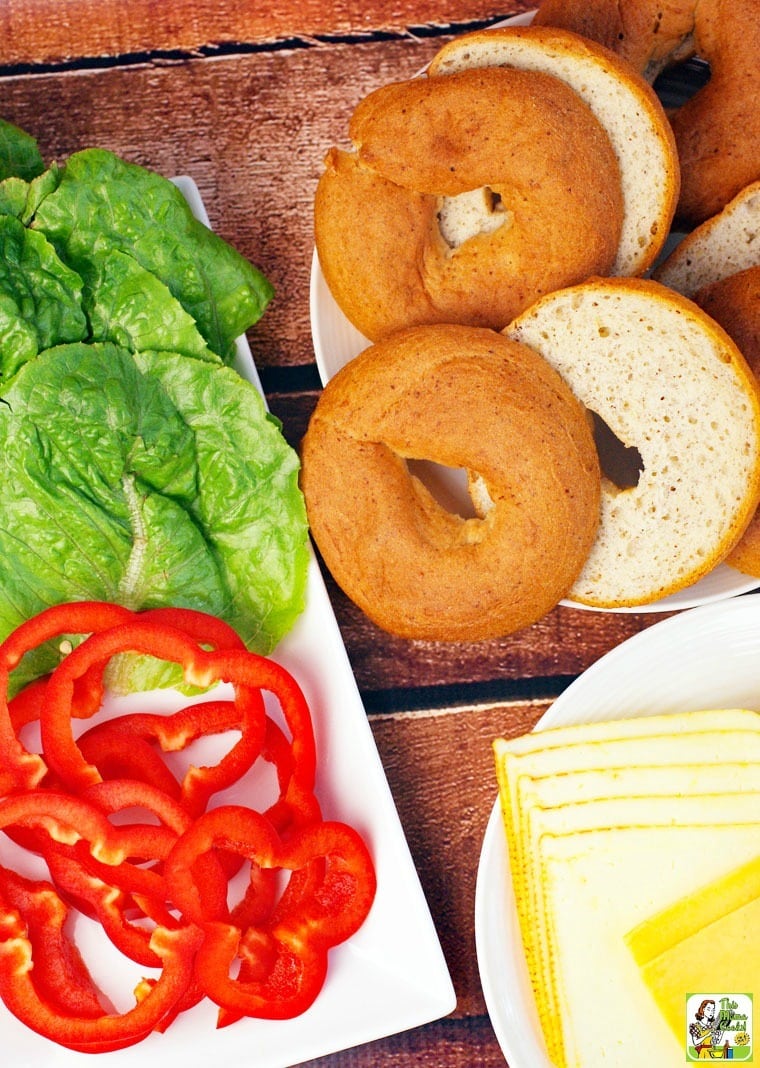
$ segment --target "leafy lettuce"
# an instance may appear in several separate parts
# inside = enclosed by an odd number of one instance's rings
[[[105,149],[88,149],[71,155],[61,170],[56,188],[38,203],[31,225],[45,234],[68,266],[81,273],[92,261],[93,255],[112,248],[126,254],[163,283],[197,324],[209,347],[227,363],[233,359],[236,338],[259,319],[273,293],[270,285],[260,272],[234,249],[195,217],[182,194],[170,181],[153,172],[123,160]]]
[[[110,343],[72,344],[52,348],[26,364],[14,378],[0,407],[0,454],[5,457],[0,496],[0,630],[4,634],[49,604],[95,597],[140,609],[166,604],[189,606],[216,614],[232,624],[252,650],[270,653],[304,607],[307,548],[306,515],[298,483],[298,462],[256,389],[227,367],[173,353],[132,353]],[[53,657],[28,664],[30,677],[53,666]]]
[[[165,178],[100,149],[88,149],[46,168],[32,138],[0,119],[0,457],[0,638],[46,606],[71,600],[103,599],[139,609],[163,605],[189,606],[228,620],[252,650],[269,654],[304,608],[308,555],[306,513],[298,482],[299,462],[257,389],[229,367],[237,338],[260,318],[274,291],[259,270],[196,218],[179,190]],[[117,685],[122,691],[177,681],[148,659],[127,658]],[[15,685],[53,668],[61,654],[52,647],[25,659]]]
[[[44,171],[44,163],[35,139],[30,135],[16,126],[0,118],[0,179],[18,177],[28,181]]]

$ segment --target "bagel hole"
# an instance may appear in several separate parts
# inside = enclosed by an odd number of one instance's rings
[[[682,62],[674,62],[659,73],[654,81],[653,86],[661,102],[666,109],[676,109],[681,107],[709,82],[711,75],[711,68],[707,61],[698,56],[692,56]]]
[[[499,193],[487,186],[467,191],[451,197],[443,197],[439,199],[437,218],[439,230],[444,241],[450,250],[455,250],[472,237],[490,234],[497,230],[507,221],[509,214]]]
[[[626,446],[614,433],[598,413],[589,410],[593,436],[599,459],[602,475],[616,486],[620,491],[637,487],[644,466],[640,452],[635,446]]]
[[[468,476],[464,469],[452,468],[428,460],[406,459],[407,469],[411,477],[417,478],[441,507],[448,512],[464,519],[479,518],[468,488]]]

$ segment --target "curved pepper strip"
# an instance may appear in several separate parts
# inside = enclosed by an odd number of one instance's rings
[[[194,959],[203,934],[196,927],[188,926],[172,930],[157,926],[151,938],[151,946],[162,965],[160,976],[149,988],[138,987],[140,994],[135,1007],[122,1014],[104,1013],[96,1017],[62,1013],[35,981],[33,948],[26,934],[25,926],[16,913],[6,913],[0,933],[0,996],[11,1013],[37,1033],[70,1049],[90,1053],[107,1052],[133,1045],[161,1026],[173,1014],[193,981]]]
[[[206,651],[183,631],[137,618],[129,622],[89,636],[58,665],[49,678],[45,704],[40,719],[43,754],[47,763],[70,789],[80,789],[101,779],[97,769],[85,761],[73,737],[70,713],[75,684],[94,664],[106,662],[110,657],[127,651],[147,655],[181,665],[186,683],[206,689],[218,681],[232,684],[242,720],[243,735],[253,732],[261,748],[266,730],[261,690],[271,691],[278,699],[292,737],[292,747],[299,783],[313,790],[316,762],[315,745],[310,713],[302,692],[291,675],[273,661],[242,649]]]
[[[173,606],[166,606],[152,609],[146,609],[138,614],[138,618],[145,621],[153,622],[180,630],[194,638],[197,642],[210,649],[246,649],[245,643],[235,630],[227,623],[220,618],[199,610]]]
[[[150,947],[151,929],[132,922],[127,918],[127,910],[134,907],[134,897],[94,876],[82,861],[81,855],[74,847],[51,842],[43,852],[51,877],[62,895],[83,914],[97,921],[105,934],[111,942],[125,957],[145,967],[158,968],[162,963]],[[155,897],[157,904],[163,904],[163,898]]]
[[[151,935],[150,947],[162,968],[160,976],[132,1009],[123,1014],[105,1012],[98,1016],[64,1013],[57,1002],[45,995],[44,984],[34,979],[34,948],[25,924],[16,910],[6,910],[0,920],[0,994],[8,1009],[30,1028],[62,1045],[84,1052],[102,1052],[124,1047],[142,1039],[174,1012],[194,981],[194,957],[201,940],[201,932],[193,925],[181,925],[172,930],[158,925]],[[53,841],[70,847],[85,839],[94,856],[109,864],[120,865],[130,854],[129,834],[120,837],[120,831],[110,823],[106,814],[89,802],[75,796],[49,791],[28,791],[0,800],[0,828],[19,826],[45,831]]]
[[[145,901],[154,902],[152,914],[169,927],[177,925],[165,906],[165,883],[160,875],[129,863],[129,857],[164,858],[178,838],[178,830],[150,825],[112,825],[103,809],[95,806],[91,801],[60,793],[35,791],[11,796],[0,803],[0,825],[8,832],[20,827],[27,832],[26,845],[42,854],[59,889],[83,912],[98,919],[111,939],[125,955],[151,967],[160,966],[160,962],[148,947],[150,933],[128,922],[125,911],[139,901],[144,915],[150,914]],[[145,786],[129,783],[112,808],[124,807],[140,786],[144,796]],[[217,886],[224,886],[224,875],[220,870]],[[189,818],[183,813],[182,827],[189,825]]]
[[[129,752],[131,747],[139,747],[141,754],[146,748],[151,755],[149,766],[152,781],[158,782],[159,770],[153,764],[158,761],[177,784],[173,775],[149,743],[155,740],[163,753],[179,752],[198,739],[238,730],[242,738],[214,765],[190,766],[176,790],[178,798],[188,813],[195,815],[204,810],[213,794],[237,782],[252,766],[262,749],[260,731],[245,731],[241,710],[233,700],[202,700],[169,714],[141,712],[124,714],[95,725],[78,739],[78,745],[84,756],[102,770],[101,764],[110,747],[114,754]],[[259,714],[265,716],[263,697]]]
[[[120,729],[119,718],[97,723],[78,737],[77,744],[85,761],[95,767],[103,781],[126,778],[146,783],[160,790],[175,801],[180,800],[180,784],[159,753],[145,740],[131,732]]]
[[[17,911],[25,924],[33,955],[35,983],[40,992],[63,1013],[92,1017],[102,1015],[105,1009],[101,993],[95,984],[76,946],[67,935],[65,928],[70,911],[52,884],[43,880],[31,880],[9,869],[0,867],[0,906],[4,912]]]
[[[165,880],[159,870],[138,866],[127,860],[117,865],[106,864],[92,856],[86,842],[80,841],[71,846],[56,844],[44,850],[51,874],[56,882],[82,910],[98,919],[107,935],[122,953],[139,963],[154,967],[161,966],[150,946],[150,929],[133,923],[133,919],[149,919],[160,925],[171,928],[178,925],[168,908]],[[134,823],[115,825],[114,835],[128,856],[143,861],[163,861],[181,834],[190,827],[192,819],[178,803],[157,789],[133,780],[112,780],[93,785],[82,792],[81,797],[111,815],[127,809],[143,809],[159,818],[161,826]],[[218,909],[226,908],[227,878],[225,870],[215,857],[207,856],[197,860],[195,876],[203,879]]]
[[[180,804],[160,790],[133,780],[110,780],[95,784],[82,792],[83,799],[92,802],[110,815],[124,810],[143,808],[160,820],[162,827],[142,824],[116,825],[115,836],[132,857],[144,860],[165,860],[179,836],[187,831],[192,823],[192,818]],[[167,896],[161,876],[161,886],[155,886],[149,881],[156,878],[156,872],[124,862],[115,868],[99,861],[89,853],[84,860],[92,872],[118,888],[148,897]],[[199,858],[193,869],[193,876],[202,879],[218,910],[227,906],[227,869],[215,856]],[[167,924],[162,913],[159,922]]]
[[[170,894],[187,919],[203,928],[204,937],[196,959],[196,977],[208,995],[227,1013],[269,1018],[290,1018],[303,1012],[311,1004],[324,983],[328,951],[354,933],[365,920],[375,896],[376,878],[372,859],[361,837],[349,826],[332,820],[300,828],[284,841],[263,814],[240,806],[230,805],[212,809],[197,819],[178,841],[165,863],[165,876]],[[266,923],[242,929],[217,918],[206,898],[204,885],[188,876],[196,858],[219,848],[236,851],[263,868],[297,872],[309,869],[322,873],[301,886],[299,892],[289,896],[286,891]],[[229,971],[239,953],[247,965],[243,978],[233,978]]]
[[[268,716],[261,758],[275,766],[280,794],[277,800],[265,810],[264,814],[273,824],[281,835],[286,835],[299,826],[322,819],[321,809],[314,792],[314,777],[308,768],[304,769],[294,753],[294,747],[274,720]]]
[[[8,703],[10,676],[26,653],[50,640],[70,634],[86,634],[131,619],[134,614],[126,608],[105,602],[86,601],[53,606],[19,625],[0,645],[0,759],[3,769],[0,773],[0,792],[6,793],[13,789],[34,787],[43,779],[47,769],[41,755],[31,753],[20,743],[13,725]],[[92,682],[91,677],[83,676],[80,688],[87,682]]]
[[[0,645],[0,793],[32,787],[42,782],[45,776],[44,762],[38,754],[29,753],[18,739],[18,732],[25,724],[38,718],[45,686],[41,680],[36,680],[9,701],[8,696],[11,674],[27,653],[48,641],[70,635],[88,635],[127,621],[137,614],[123,606],[102,601],[81,601],[54,605],[19,625]],[[174,607],[163,607],[139,612],[140,619],[179,628],[199,642],[214,648],[245,649],[244,643],[235,630],[223,620],[199,610]],[[104,691],[103,664],[92,664],[91,670],[78,680],[76,698],[72,697],[72,716],[82,718],[90,717],[100,706]]]

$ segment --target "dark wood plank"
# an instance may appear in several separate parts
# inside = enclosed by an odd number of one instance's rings
[[[308,293],[313,242],[312,217],[313,196],[325,152],[334,142],[345,140],[349,114],[358,100],[378,84],[414,75],[440,46],[441,38],[400,40],[258,53],[221,59],[134,65],[65,74],[40,74],[0,79],[0,114],[37,136],[45,160],[62,159],[75,150],[95,145],[113,150],[125,158],[169,176],[188,173],[198,184],[214,228],[264,271],[276,287],[276,296],[260,325],[249,335],[257,364],[261,368],[312,363]]]
[[[496,736],[513,736],[530,730],[547,706],[541,702],[466,709],[439,709],[422,714],[402,713],[396,716],[370,717],[373,733],[434,920],[457,995],[457,1015],[481,1015],[485,1009],[477,967],[473,923],[476,874],[485,827],[497,794],[491,746]]]
[[[232,4],[224,0],[166,0],[160,4],[149,0],[133,0],[128,4],[115,0],[18,0],[0,5],[0,39],[3,43],[1,64],[69,63],[84,57],[111,57],[150,52],[192,53],[204,49],[212,52],[242,44],[259,44],[326,36],[352,36],[381,32],[400,33],[409,29],[495,19],[536,6],[519,0],[500,5],[484,0],[403,0],[390,6],[382,0],[370,0],[359,5],[348,0],[280,0],[272,4],[251,3]]]
[[[407,1068],[411,1065],[425,1064],[439,1068],[503,1068],[506,1062],[498,1044],[488,1016],[461,1019],[446,1019],[324,1058],[319,1058],[308,1062],[309,1068]]]

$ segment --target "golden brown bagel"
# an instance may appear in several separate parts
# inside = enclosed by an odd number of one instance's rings
[[[743,188],[720,212],[706,220],[685,236],[653,273],[654,278],[685,296],[693,298],[698,291],[715,282],[760,263],[760,180]]]
[[[434,76],[469,68],[503,66],[552,74],[566,82],[587,103],[608,134],[619,163],[623,197],[623,220],[620,243],[611,274],[642,275],[655,261],[667,237],[674,215],[680,189],[679,166],[676,145],[665,111],[650,85],[614,52],[575,33],[551,27],[509,25],[471,32],[452,39],[437,52],[427,70]]]
[[[446,322],[501,328],[542,293],[611,269],[618,248],[622,219],[622,195],[618,162],[606,132],[579,95],[558,78],[543,73],[494,68],[395,83],[380,88],[358,103],[348,127],[354,151],[330,150],[316,193],[314,222],[317,253],[327,285],[347,318],[372,341],[406,325]]]
[[[666,4],[641,0],[544,0],[535,17],[535,24],[559,26],[579,32],[618,51],[651,80],[665,66],[695,54],[709,63],[710,80],[670,116],[680,158],[682,187],[677,214],[682,223],[694,225],[717,213],[741,188],[760,177],[760,4],[755,0],[673,0]]]
[[[313,536],[329,570],[348,596],[379,626],[401,637],[449,641],[494,638],[528,625],[549,611],[568,590],[581,568],[597,530],[600,486],[598,461],[585,413],[561,378],[536,353],[488,329],[435,324],[402,330],[365,350],[329,381],[316,407],[302,445],[302,482]],[[440,505],[407,463],[420,460],[472,472],[487,490],[489,508],[483,517],[463,516]]]
[[[725,331],[697,305],[655,281],[629,278],[597,279],[544,297],[509,326],[506,334],[539,352],[562,375],[586,409],[600,417],[622,445],[641,454],[641,473],[635,485],[625,489],[603,478],[599,533],[570,597],[593,607],[627,607],[650,603],[696,582],[727,556],[748,526],[760,498],[760,389],[744,357]]]
[[[561,28],[575,32],[612,50],[652,83],[663,69],[673,63],[691,57],[695,50],[693,31],[695,0],[618,0],[543,0],[533,18],[533,25]]]
[[[694,300],[727,331],[742,352],[756,378],[760,381],[760,264],[716,281],[697,292]],[[727,562],[741,571],[760,578],[760,513],[756,512],[749,526],[738,544],[728,557]]]

